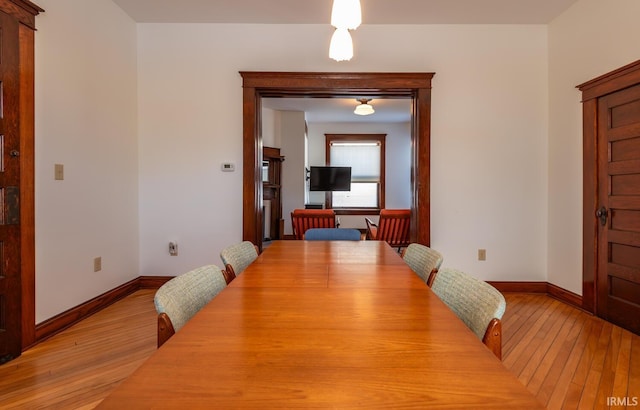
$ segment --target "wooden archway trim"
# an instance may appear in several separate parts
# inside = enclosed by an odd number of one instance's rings
[[[308,72],[254,72],[242,71],[243,85],[243,240],[249,240],[261,247],[263,235],[263,218],[260,200],[262,196],[261,167],[262,163],[261,110],[261,98],[266,97],[315,97],[322,98],[363,97],[412,98],[412,173],[411,177],[412,201],[411,241],[430,245],[430,133],[431,111],[431,81],[435,73],[346,73]]]

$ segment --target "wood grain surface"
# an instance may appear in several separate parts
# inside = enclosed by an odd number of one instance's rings
[[[542,408],[538,401],[404,263],[397,253],[384,242],[323,242],[281,241],[272,245],[222,292],[204,308],[131,376],[100,404],[99,408],[272,408],[294,407],[349,408],[363,407],[416,408],[452,407],[479,408]],[[325,281],[317,280],[325,263]],[[305,276],[310,279],[296,282],[296,277]],[[292,286],[284,286],[288,277]]]

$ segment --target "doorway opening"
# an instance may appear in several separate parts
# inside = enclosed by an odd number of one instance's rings
[[[261,125],[262,98],[340,98],[351,97],[388,98],[410,98],[412,102],[411,135],[412,150],[411,155],[411,241],[426,245],[430,245],[430,133],[431,111],[431,81],[435,73],[331,73],[309,72],[240,72],[243,79],[243,240],[248,240],[262,248],[263,234],[263,212],[261,203],[263,187],[261,172],[263,163]]]

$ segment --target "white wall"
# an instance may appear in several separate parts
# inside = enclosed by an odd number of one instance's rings
[[[138,276],[138,172],[136,66],[137,54],[136,25],[111,0],[37,0],[46,11],[37,17],[35,66],[36,188],[36,321],[40,322],[116,287]],[[64,164],[64,181],[54,181],[54,164]],[[93,273],[93,258],[102,256],[102,271]]]
[[[262,139],[264,147],[268,147],[279,148],[281,144],[280,145],[280,141],[279,136],[276,135],[276,123],[277,111],[270,109],[266,108],[262,108],[261,116],[262,126]]]
[[[620,0],[604,2],[600,0],[581,0],[549,25],[549,192],[548,281],[566,289],[582,295],[582,121],[581,92],[574,87],[580,84],[639,59],[640,55],[637,40],[640,36],[640,26],[637,19],[640,14],[640,3],[636,0]]]
[[[363,25],[354,33],[355,57],[351,62],[336,63],[326,56],[332,30],[329,25],[273,25],[139,24],[140,224],[140,275],[172,275],[205,263],[220,263],[218,255],[221,248],[242,239],[242,95],[240,71],[402,71],[435,72],[432,97],[432,245],[445,255],[445,265],[462,268],[487,280],[547,280],[547,103],[547,26],[434,25],[422,26]],[[167,256],[167,242],[176,238],[181,244],[179,257]],[[239,169],[234,173],[221,173],[219,168],[222,161],[234,161]],[[487,248],[487,262],[476,262],[476,252],[479,247]]]
[[[304,171],[305,167],[305,112],[283,111],[278,111],[279,121],[278,133],[281,143],[281,155],[285,157],[285,161],[282,164],[282,177],[281,181],[282,189],[282,217],[284,220],[284,234],[293,235],[290,213],[295,209],[304,208],[305,190],[305,175]]]
[[[36,304],[38,322],[103,293],[139,275],[173,275],[205,263],[219,263],[219,250],[242,239],[242,100],[240,70],[321,71],[434,71],[432,103],[432,245],[445,254],[445,265],[458,267],[491,280],[546,280],[581,294],[581,109],[576,85],[638,59],[640,1],[634,0],[581,0],[548,26],[435,25],[431,26],[362,25],[354,34],[355,58],[340,64],[326,58],[332,28],[328,25],[277,25],[135,24],[110,0],[38,0],[46,12],[37,17],[36,54]],[[53,164],[65,164],[65,181],[53,181]],[[180,256],[170,257],[166,249],[170,239],[179,241]],[[221,173],[219,164],[231,161],[237,165],[235,173]],[[103,257],[103,271],[94,274],[92,263],[95,256]],[[476,262],[476,249],[487,248],[487,262]]]
[[[343,123],[309,123],[309,165],[325,165],[326,145],[325,134],[387,134],[385,146],[386,150],[386,190],[385,195],[387,209],[411,208],[411,188],[410,183],[411,161],[411,123]],[[340,227],[347,228],[366,229],[366,224],[363,215],[340,215]],[[324,192],[310,192],[310,202],[319,203],[324,203],[325,197]],[[377,217],[370,216],[374,221]]]

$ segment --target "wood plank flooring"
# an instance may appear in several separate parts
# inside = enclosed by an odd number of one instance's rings
[[[506,293],[507,310],[503,319],[503,363],[548,409],[640,409],[640,337],[547,296],[535,294]],[[153,301],[154,290],[141,290],[29,350],[20,357],[0,367],[0,409],[92,409],[118,384],[138,367],[156,348],[156,319]]]
[[[145,289],[136,292],[53,337],[24,352],[19,358],[0,366],[0,409],[92,409],[117,385],[130,374],[150,355],[156,350],[156,315],[153,303],[154,290]]]

